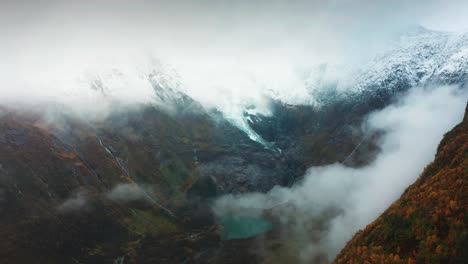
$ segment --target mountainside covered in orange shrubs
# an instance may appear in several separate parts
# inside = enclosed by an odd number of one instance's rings
[[[335,259],[334,263],[402,263],[406,264],[419,263],[468,263],[468,217],[466,213],[468,204],[468,107],[463,121],[444,136],[440,144],[434,161],[427,166],[417,181],[406,190],[399,200],[393,203],[382,215],[353,237]]]

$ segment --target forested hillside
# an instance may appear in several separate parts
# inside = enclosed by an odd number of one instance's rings
[[[468,237],[467,225],[468,219],[466,213],[468,201],[468,112],[465,110],[465,116],[462,122],[445,135],[439,146],[434,162],[427,166],[417,181],[406,190],[399,200],[395,202],[376,220],[367,226],[364,230],[357,233],[336,258],[335,263],[465,263],[467,257]]]

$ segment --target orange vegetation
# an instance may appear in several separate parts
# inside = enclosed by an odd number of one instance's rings
[[[447,133],[439,146],[435,160],[424,171],[416,182],[408,188],[400,198],[378,218],[363,230],[358,232],[335,259],[334,263],[402,263],[406,264],[419,263],[467,263],[468,236],[466,211],[468,203],[468,119],[466,114],[463,122]]]

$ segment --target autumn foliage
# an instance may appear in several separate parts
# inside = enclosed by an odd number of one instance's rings
[[[468,204],[468,113],[465,113],[464,121],[446,134],[440,144],[434,162],[427,166],[416,182],[408,188],[400,198],[395,202],[378,218],[363,230],[358,232],[335,259],[334,263],[400,263],[404,264],[423,263],[467,263],[468,259],[468,218],[466,212]]]

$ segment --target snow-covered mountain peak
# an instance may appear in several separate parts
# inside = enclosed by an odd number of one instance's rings
[[[394,89],[403,84],[409,86],[424,85],[431,82],[447,84],[457,83],[467,78],[468,70],[467,58],[468,50],[468,33],[453,33],[428,30],[422,27],[417,27],[399,36],[391,46],[361,65],[319,65],[305,78],[305,82],[312,94],[318,95],[331,86],[334,89],[343,92],[359,93],[376,89]]]

